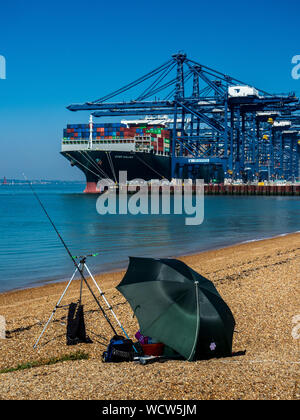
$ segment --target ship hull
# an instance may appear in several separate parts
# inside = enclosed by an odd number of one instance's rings
[[[64,151],[60,153],[70,161],[72,166],[76,166],[85,174],[87,183],[85,192],[90,193],[98,192],[97,185],[99,179],[108,178],[115,182],[119,182],[119,171],[126,171],[128,181],[135,179],[142,179],[147,181],[153,179],[160,179],[165,178],[170,180],[171,176],[171,160],[169,156],[161,156],[150,153],[130,152],[112,151],[108,152],[99,150],[90,150],[80,151]]]
[[[129,181],[136,179],[142,179],[146,181],[153,179],[166,179],[171,180],[171,156],[157,155],[153,153],[130,152],[122,151],[82,150],[71,151],[62,151],[61,154],[70,161],[71,165],[77,167],[85,174],[86,180],[86,184],[85,193],[98,193],[97,183],[101,179],[109,179],[117,183],[119,182],[119,173],[126,170],[126,179]],[[176,164],[175,171],[176,178],[185,179],[202,179],[207,183],[214,181],[220,183],[224,182],[224,173],[221,165],[203,164],[198,165],[184,166],[180,168]]]

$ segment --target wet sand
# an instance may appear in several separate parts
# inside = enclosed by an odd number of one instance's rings
[[[193,362],[173,361],[142,366],[134,363],[106,364],[101,363],[101,355],[113,334],[88,290],[84,288],[83,299],[88,336],[94,340],[94,344],[83,344],[67,347],[65,338],[67,309],[58,309],[37,350],[33,350],[33,345],[67,283],[55,283],[35,288],[0,294],[0,315],[5,316],[7,325],[7,338],[0,341],[0,369],[16,366],[21,363],[49,358],[81,350],[89,353],[89,360],[70,361],[8,373],[0,374],[1,399],[185,399],[189,400],[210,399],[300,399],[299,370],[299,340],[292,336],[300,332],[293,320],[295,316],[300,315],[299,298],[300,274],[300,233],[249,243],[180,258],[194,269],[214,282],[221,295],[230,307],[236,319],[236,331],[233,344],[234,357]],[[129,335],[133,337],[138,328],[137,322],[124,298],[115,288],[122,278],[124,271],[96,276],[97,281]],[[79,298],[79,282],[74,280],[62,304],[67,304]]]

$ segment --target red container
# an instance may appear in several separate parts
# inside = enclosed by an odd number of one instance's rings
[[[157,343],[153,344],[148,344],[142,345],[143,350],[145,355],[159,356],[163,354],[164,348],[164,344],[162,343]]]

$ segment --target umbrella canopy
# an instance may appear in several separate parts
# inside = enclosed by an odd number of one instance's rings
[[[139,322],[141,334],[152,337],[170,347],[188,360],[205,359],[213,357],[221,357],[230,356],[232,352],[232,340],[235,323],[234,318],[229,308],[220,296],[212,282],[202,276],[180,261],[175,259],[159,259],[130,257],[129,265],[126,274],[117,288],[124,296],[131,306]]]

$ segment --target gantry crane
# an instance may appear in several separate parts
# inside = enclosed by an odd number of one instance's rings
[[[170,60],[143,76],[119,89],[96,100],[82,104],[74,104],[67,107],[72,111],[89,111],[93,116],[102,118],[140,116],[168,116],[172,133],[171,160],[171,173],[173,178],[196,178],[199,165],[210,165],[223,172],[225,177],[247,181],[270,179],[280,179],[295,180],[299,175],[300,102],[294,93],[275,95],[253,87],[239,80],[212,69],[188,58],[185,53],[181,52],[173,55]]]

